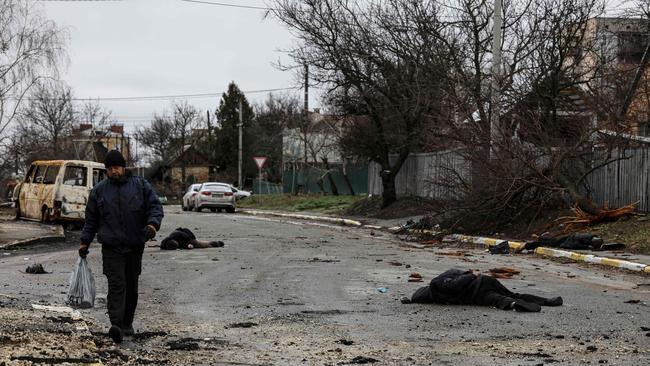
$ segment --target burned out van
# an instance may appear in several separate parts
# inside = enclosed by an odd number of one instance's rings
[[[90,161],[72,160],[45,160],[32,162],[23,182],[14,193],[14,199],[16,207],[16,216],[31,219],[39,220],[43,222],[60,221],[84,221],[85,209],[90,191],[94,185],[104,179],[105,175],[104,164]]]

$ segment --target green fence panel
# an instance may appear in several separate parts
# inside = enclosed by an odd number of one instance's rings
[[[253,179],[253,194],[273,194],[282,193],[283,189],[282,184],[277,184],[262,180],[261,182],[259,179]]]
[[[329,178],[325,174],[327,170],[314,167],[295,169],[290,169],[284,171],[283,178],[283,193],[299,192],[306,193],[320,193],[321,189],[318,183],[319,179],[322,179],[323,188],[327,194],[332,194],[332,189]],[[355,194],[367,194],[368,190],[368,163],[349,163],[346,167],[349,182]],[[352,194],[343,174],[343,169],[342,164],[332,164],[329,172],[340,195],[348,195]]]

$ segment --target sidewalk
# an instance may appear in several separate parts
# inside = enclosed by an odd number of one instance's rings
[[[582,262],[620,268],[638,272],[650,273],[650,255],[636,254],[617,251],[612,252],[606,251],[571,251],[541,247],[535,250],[534,254],[547,257],[566,258],[578,262]],[[297,213],[260,210],[240,210],[241,213],[256,215],[265,215],[333,223],[347,226],[388,231],[393,233],[410,219],[417,223],[423,216],[408,217],[395,219],[353,218],[345,218],[326,216],[321,214],[305,212]],[[468,236],[459,234],[445,236],[445,242],[466,242],[487,247],[495,245],[506,240],[500,239]],[[511,249],[517,249],[525,243],[515,241],[508,241]]]
[[[37,242],[56,241],[65,240],[64,228],[60,225],[47,225],[36,222],[21,220],[17,220],[0,219],[0,249],[7,249],[16,246],[29,244]]]

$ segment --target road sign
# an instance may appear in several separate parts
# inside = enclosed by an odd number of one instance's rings
[[[267,157],[253,157],[258,168],[259,169],[261,169],[265,163],[265,162],[267,159]]]

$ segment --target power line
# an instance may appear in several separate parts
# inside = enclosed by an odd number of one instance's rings
[[[180,1],[186,2],[203,4],[210,5],[229,7],[260,10],[272,10],[271,8],[245,5],[240,5],[224,3],[198,0],[182,0]]]
[[[221,92],[217,93],[184,94],[170,95],[142,96],[114,97],[95,97],[71,98],[72,101],[154,101],[171,99],[184,98],[190,99],[191,98],[209,98],[222,96],[225,92]],[[244,94],[253,94],[287,90],[295,90],[300,89],[295,87],[286,87],[284,88],[277,88],[241,91]],[[41,98],[23,98],[23,100],[32,100],[39,99]],[[50,99],[62,99],[60,98],[47,98]],[[89,0],[81,0],[85,2]]]

